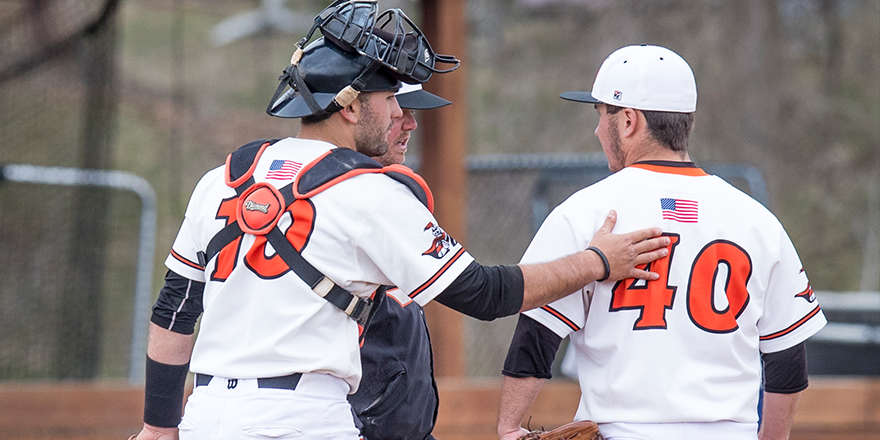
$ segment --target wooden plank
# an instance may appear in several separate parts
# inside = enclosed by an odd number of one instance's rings
[[[790,440],[880,440],[880,378],[823,378],[811,378],[811,385],[802,395]],[[474,380],[446,378],[437,380],[440,391],[440,407],[435,435],[445,440],[495,440],[495,424],[500,398],[500,379]],[[530,425],[533,429],[542,428],[551,429],[572,421],[580,396],[579,386],[574,382],[566,381],[552,381],[546,383],[527,415],[531,417]]]
[[[140,431],[144,389],[118,383],[66,383],[62,384],[0,384],[0,440],[118,440]],[[810,387],[803,393],[790,440],[880,440],[880,378],[813,378]],[[495,424],[500,398],[500,379],[471,380],[460,378],[440,378],[438,382],[441,400],[437,426],[434,435],[444,440],[495,440]],[[577,406],[579,391],[576,382],[552,381],[546,384],[530,411],[531,427],[551,429],[571,421]]]
[[[452,73],[434,74],[424,88],[451,101],[453,105],[418,113],[422,124],[419,130],[421,142],[420,173],[432,189],[435,202],[434,214],[441,226],[454,238],[463,244],[467,243],[466,212],[467,176],[466,163],[468,135],[466,65],[463,58],[467,49],[466,0],[423,0],[423,23],[421,27],[436,53],[453,54],[463,61],[461,67]],[[435,303],[426,306],[426,317],[432,338],[435,374],[439,377],[460,377],[465,375],[463,329],[463,318],[459,313]],[[437,65],[441,69],[447,69],[451,65]]]

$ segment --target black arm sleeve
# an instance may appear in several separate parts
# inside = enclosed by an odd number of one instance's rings
[[[203,305],[202,300],[205,283],[191,280],[169,270],[165,277],[165,283],[152,310],[151,322],[161,327],[174,332],[187,335],[193,334],[196,322],[203,311]]]
[[[557,334],[543,325],[525,315],[520,315],[515,332],[504,363],[502,375],[519,378],[526,377],[533,377],[547,379],[552,378],[552,365],[562,340]]]
[[[792,394],[802,391],[808,387],[808,378],[805,341],[793,347],[776,353],[762,353],[764,376],[764,388],[766,392],[784,394]]]
[[[522,306],[523,300],[524,285],[522,271],[518,266],[484,266],[472,261],[469,266],[442,292],[435,298],[439,303],[474,318],[487,321],[517,313]]]

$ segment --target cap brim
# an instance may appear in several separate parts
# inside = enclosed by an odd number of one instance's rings
[[[290,99],[292,90],[288,90],[273,106],[269,112],[270,115],[285,118],[300,118],[312,115],[313,113],[303,97],[298,93],[293,94],[293,99]],[[326,108],[332,102],[336,95],[332,93],[312,93],[312,95],[321,108]]]
[[[439,108],[451,104],[451,101],[449,101],[424,90],[416,90],[411,92],[396,95],[400,108],[407,109],[421,110]]]
[[[573,101],[582,102],[586,103],[599,104],[604,103],[596,99],[592,96],[591,92],[575,91],[568,91],[570,92],[565,92],[559,95],[562,99]]]

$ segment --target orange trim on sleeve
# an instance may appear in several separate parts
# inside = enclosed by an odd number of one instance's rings
[[[817,305],[813,310],[804,317],[795,323],[783,330],[764,336],[759,337],[760,341],[766,341],[782,337],[790,333],[798,328],[810,319],[819,313],[820,307]]]
[[[414,298],[425,290],[429,287],[456,261],[464,254],[464,248],[462,247],[446,264],[427,281],[416,289],[411,293],[409,295],[410,298]]]
[[[697,167],[675,167],[658,165],[648,164],[634,164],[629,167],[644,169],[650,171],[669,174],[675,174],[689,176],[705,176],[709,174]]]
[[[580,327],[561,313],[550,306],[547,305],[540,308],[550,314],[562,322],[574,331],[579,331]]]
[[[198,264],[187,259],[183,257],[177,253],[172,249],[170,255],[177,260],[186,265],[199,270],[204,271],[205,267]]]

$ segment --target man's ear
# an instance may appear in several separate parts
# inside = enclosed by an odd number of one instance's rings
[[[621,127],[621,135],[624,137],[628,137],[634,135],[646,122],[642,113],[636,109],[628,108],[624,108],[619,114],[619,119]]]
[[[350,104],[339,111],[340,115],[345,119],[353,124],[355,124],[359,121],[359,117],[362,104],[359,99],[354,99]]]

